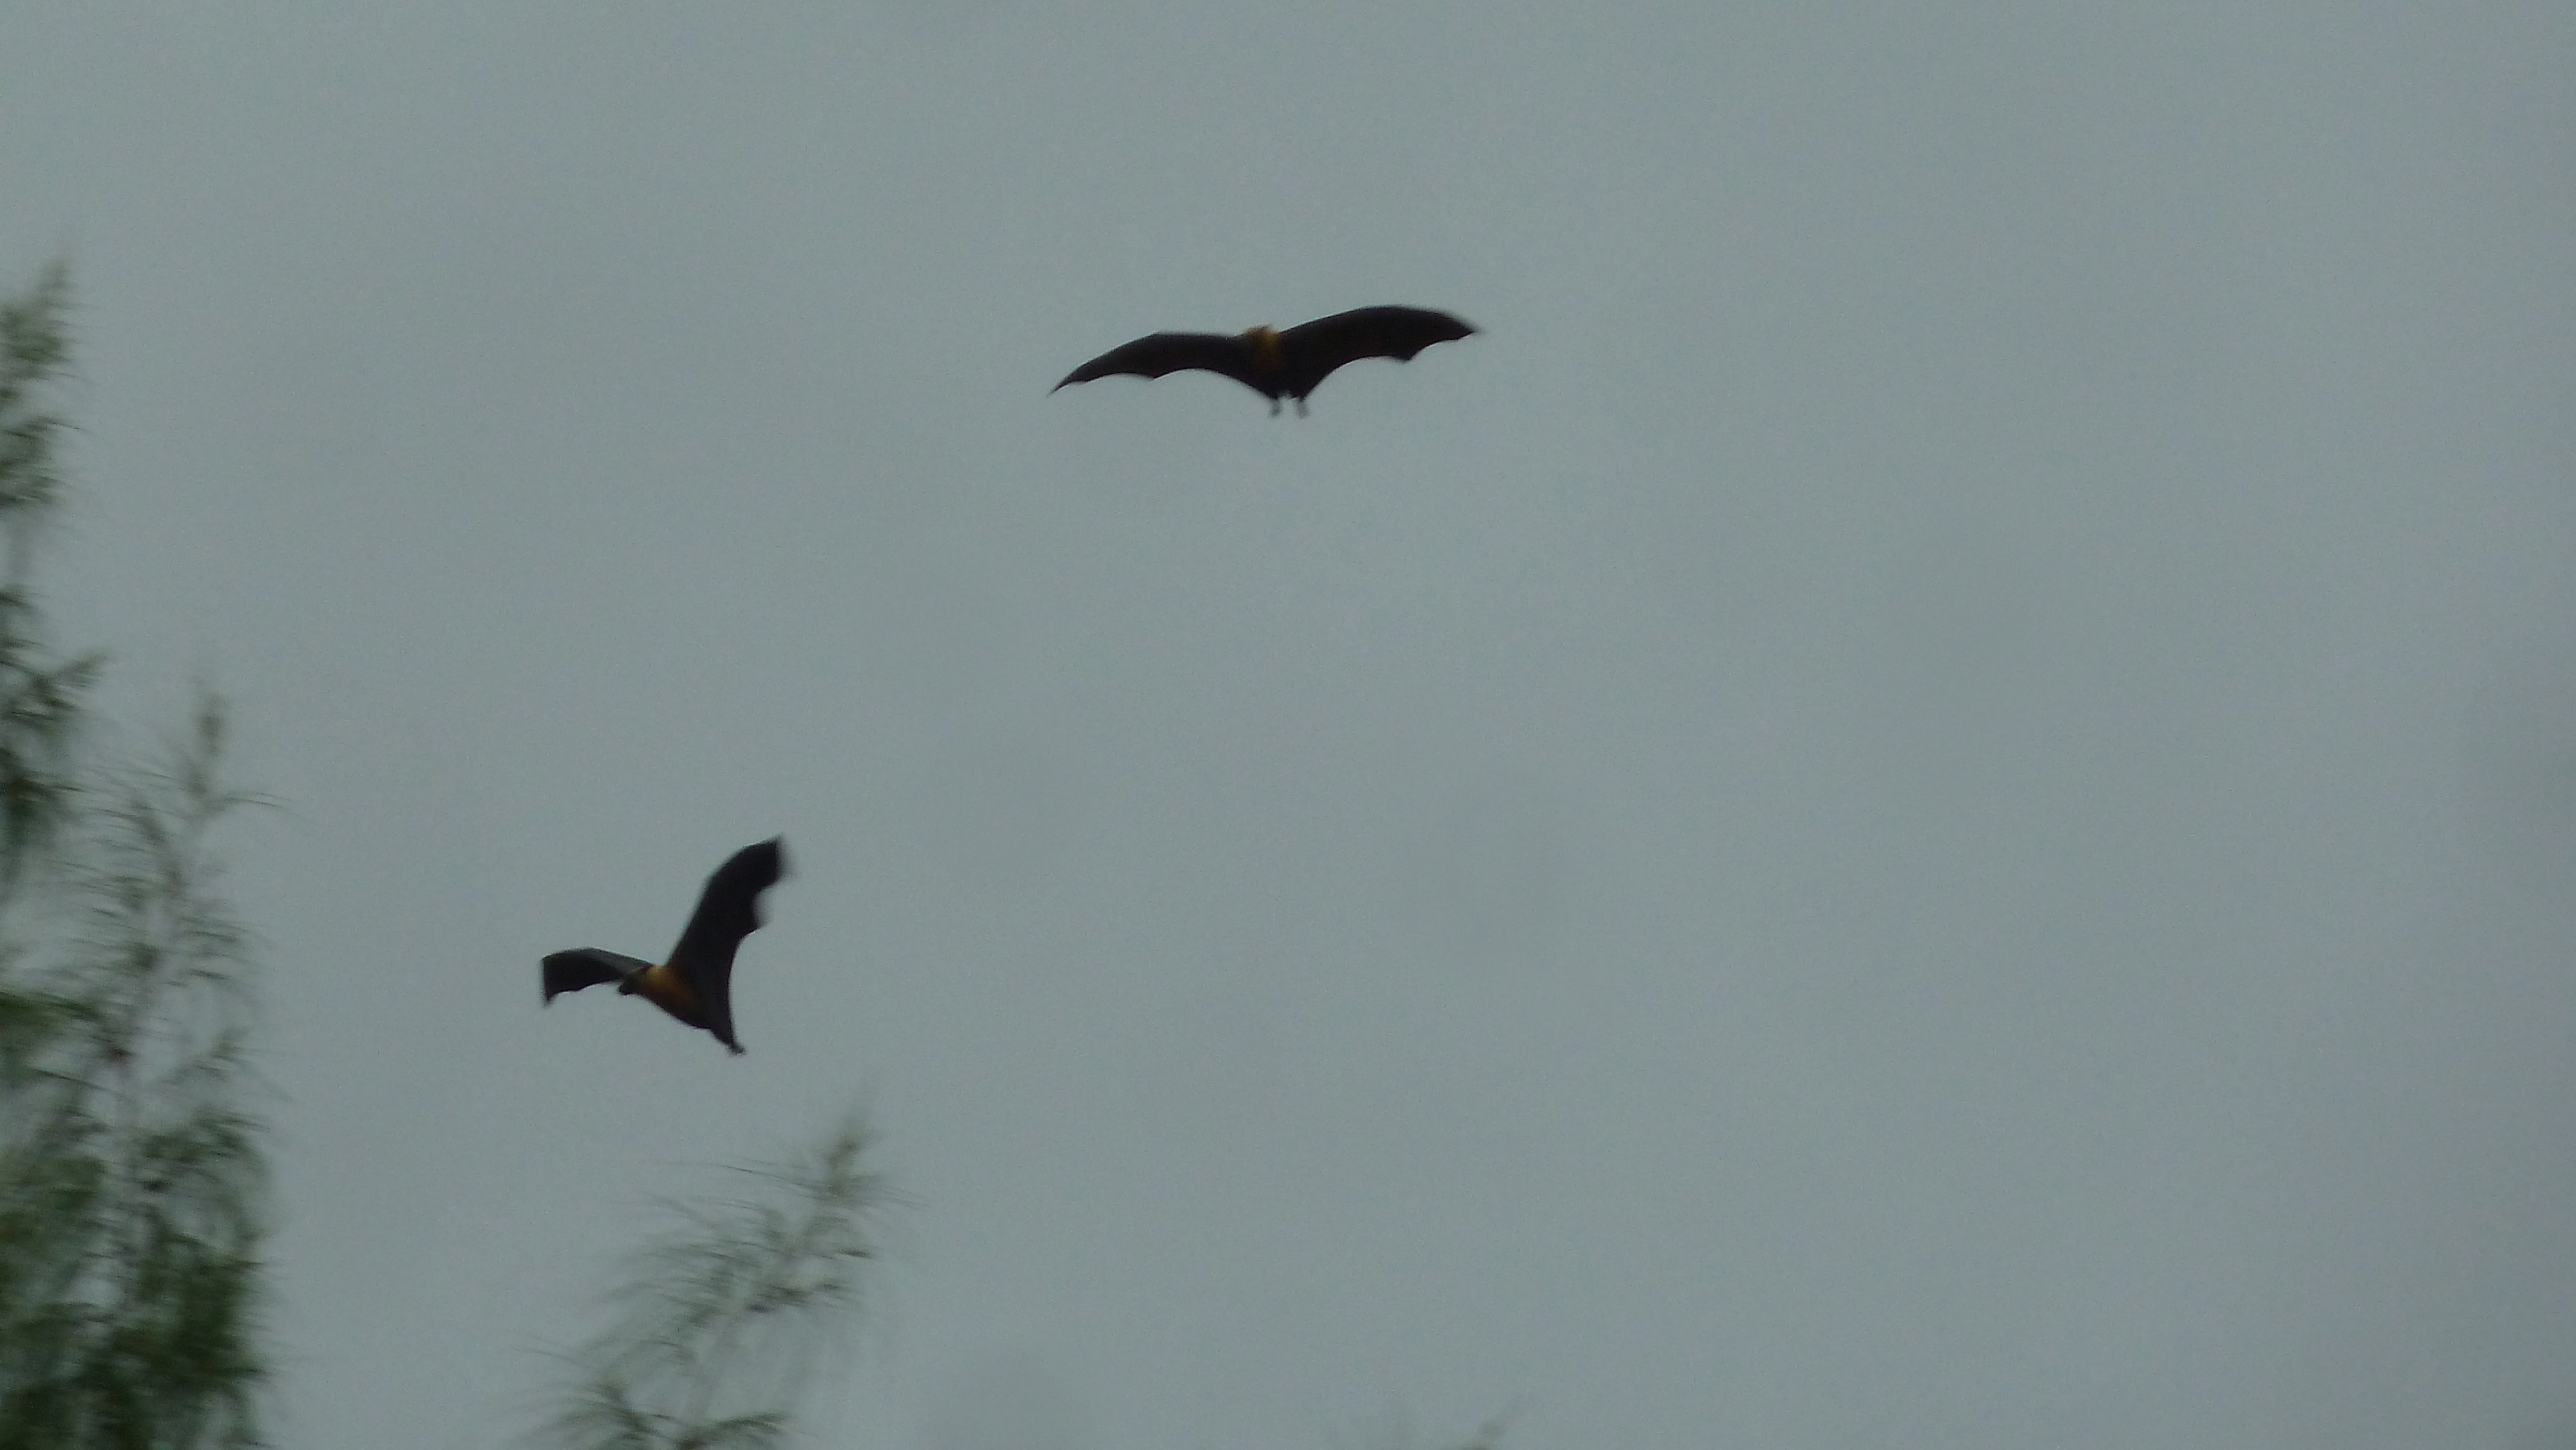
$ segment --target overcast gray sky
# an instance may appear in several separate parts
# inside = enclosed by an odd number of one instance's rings
[[[511,1426],[646,1196],[809,1137],[864,1094],[910,1207],[855,1371],[816,1407],[824,1443],[948,1450],[1316,1450],[1453,1436],[1506,1409],[1515,1447],[2569,1447],[2576,1423],[2576,8],[2536,4],[2051,6],[1019,3],[14,4],[0,12],[0,286],[63,254],[77,269],[79,493],[48,574],[63,637],[115,651],[108,701],[127,721],[175,718],[198,671],[236,702],[242,774],[293,808],[234,837],[242,902],[271,942],[287,1445],[479,1446]],[[783,831],[795,866],[737,978],[741,1060],[628,1001],[535,1002],[538,955],[581,943],[658,954],[725,853]],[[1046,391],[1072,364],[1146,330],[1280,324],[1377,301],[1452,309],[1481,336],[1334,375],[1301,422],[1206,374]]]

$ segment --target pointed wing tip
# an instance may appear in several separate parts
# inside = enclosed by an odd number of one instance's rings
[[[776,872],[767,879],[774,880],[786,874],[787,858],[783,834],[749,844],[733,853],[719,866],[716,875],[721,876],[748,870],[758,875],[765,867],[776,867]],[[765,889],[766,880],[759,889]]]
[[[1109,353],[1087,360],[1069,372],[1049,389],[1050,393],[1074,385],[1096,380],[1109,374],[1111,370],[1107,365],[1120,349],[1114,349]],[[1122,348],[1135,345],[1123,343]]]

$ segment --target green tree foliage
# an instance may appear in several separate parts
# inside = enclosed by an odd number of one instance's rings
[[[66,421],[49,406],[48,386],[67,365],[68,272],[58,264],[47,269],[26,296],[0,302],[0,893],[13,893],[31,857],[51,845],[54,831],[68,816],[75,793],[70,754],[84,694],[99,668],[95,655],[60,661],[47,648],[28,580],[36,548],[61,490],[54,448]]]
[[[259,1444],[258,1392],[265,1373],[258,1339],[267,1172],[243,1049],[252,1019],[245,934],[224,902],[212,831],[248,799],[222,784],[223,714],[210,696],[159,767],[85,771],[76,747],[95,659],[58,661],[46,646],[26,582],[38,531],[58,489],[52,448],[63,421],[44,406],[45,383],[64,366],[65,275],[56,267],[26,296],[0,308],[0,654],[0,958],[0,1450],[150,1450]]]
[[[872,1230],[889,1197],[881,1175],[862,1167],[869,1134],[856,1113],[842,1119],[818,1145],[785,1163],[734,1169],[748,1184],[742,1195],[665,1205],[673,1222],[630,1254],[604,1300],[604,1327],[570,1356],[578,1378],[540,1436],[540,1443],[572,1450],[760,1450],[785,1443],[809,1378],[846,1340],[861,1298],[861,1272],[877,1254]]]

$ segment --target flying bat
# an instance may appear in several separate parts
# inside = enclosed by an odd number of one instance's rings
[[[1333,370],[1359,359],[1383,356],[1406,362],[1432,344],[1466,338],[1479,330],[1454,316],[1437,311],[1399,306],[1374,306],[1336,314],[1281,331],[1260,325],[1238,335],[1166,332],[1149,335],[1116,348],[1076,368],[1056,388],[1122,373],[1157,378],[1181,370],[1208,370],[1237,381],[1270,399],[1272,416],[1279,414],[1281,399],[1294,399],[1299,416],[1308,415],[1307,397]]]
[[[641,995],[687,1026],[707,1031],[738,1056],[745,1051],[735,1038],[730,1007],[729,979],[740,942],[762,924],[757,900],[785,874],[782,837],[740,849],[708,878],[700,900],[666,963],[656,964],[591,947],[546,955],[542,964],[543,1001],[549,1004],[555,995],[614,981],[620,994]]]

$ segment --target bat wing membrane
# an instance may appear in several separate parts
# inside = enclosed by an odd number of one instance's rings
[[[652,964],[594,947],[551,953],[542,960],[543,1000],[547,1002],[560,993],[582,990],[592,986],[622,981],[630,975],[649,969]]]
[[[1057,387],[1125,373],[1155,379],[1182,370],[1208,370],[1266,392],[1262,383],[1255,378],[1250,348],[1242,338],[1217,334],[1168,332],[1149,335],[1115,348],[1073,370]]]
[[[675,947],[670,965],[692,994],[710,1032],[736,1052],[742,1051],[734,1036],[730,1008],[729,978],[741,939],[760,927],[759,896],[786,874],[782,839],[774,838],[739,850],[710,876],[697,907]]]
[[[1470,337],[1478,330],[1455,316],[1434,310],[1397,306],[1377,306],[1352,310],[1298,325],[1279,334],[1283,364],[1281,381],[1285,395],[1302,398],[1338,367],[1363,358],[1387,357],[1406,362],[1430,345]]]

